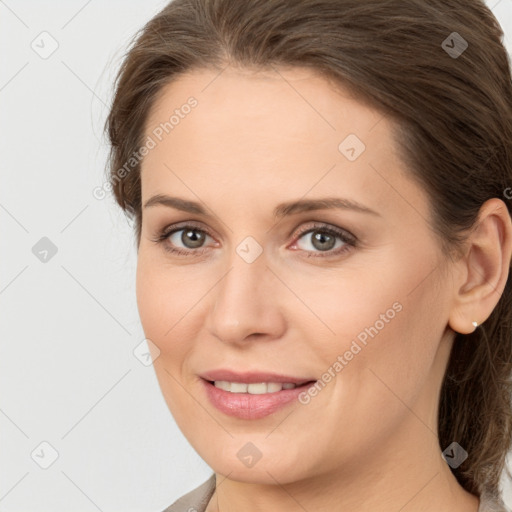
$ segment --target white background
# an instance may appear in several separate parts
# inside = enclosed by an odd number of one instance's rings
[[[110,196],[100,201],[91,195],[94,188],[103,184],[107,150],[103,129],[113,78],[130,37],[168,1],[75,0],[69,1],[0,0],[0,166],[2,177],[0,204],[2,271],[0,275],[1,343],[0,372],[0,512],[121,511],[158,512],[209,477],[211,470],[190,447],[166,407],[151,366],[144,366],[132,353],[144,338],[135,303],[135,277],[136,255],[132,228]],[[512,0],[489,0],[488,4],[504,28],[508,51],[512,53]],[[56,51],[45,60],[30,47],[45,30],[59,43]],[[43,264],[32,252],[33,246],[45,236],[57,247],[56,255]],[[58,453],[58,458],[46,470],[37,465],[51,462],[52,450],[41,443],[48,442]],[[512,490],[505,486],[505,501],[512,506]]]

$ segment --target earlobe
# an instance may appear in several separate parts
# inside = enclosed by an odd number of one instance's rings
[[[466,255],[456,263],[461,266],[460,280],[457,284],[459,289],[454,291],[454,299],[449,319],[449,325],[453,330],[462,334],[468,334],[472,332],[489,317],[501,297],[509,274],[512,250],[512,222],[506,206],[503,201],[497,198],[492,198],[484,203],[480,210],[479,216],[474,228],[468,236]]]
[[[451,329],[458,333],[463,334],[469,334],[476,331],[476,329],[484,322],[471,321],[471,316],[467,312],[468,309],[465,307],[460,307],[452,312],[449,319],[449,325]]]

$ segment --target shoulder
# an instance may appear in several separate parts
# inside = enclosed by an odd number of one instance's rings
[[[209,501],[215,490],[215,472],[204,483],[182,496],[162,512],[204,512]]]

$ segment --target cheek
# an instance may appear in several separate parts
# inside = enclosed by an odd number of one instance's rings
[[[182,296],[182,291],[171,277],[171,273],[162,271],[161,267],[140,251],[137,264],[136,283],[136,291],[137,305],[140,319],[146,338],[150,339],[159,349],[162,357],[166,353],[178,321],[184,315],[180,308],[182,301],[177,298]]]
[[[162,290],[159,288],[156,274],[143,252],[144,251],[140,250],[137,263],[136,280],[136,293],[137,305],[140,319],[146,336],[156,342],[161,335],[163,310],[162,305],[166,298],[162,296]]]
[[[431,371],[442,329],[433,328],[430,316],[426,314],[435,302],[430,292],[423,290],[417,294],[408,294],[411,289],[395,281],[395,286],[384,286],[377,290],[365,301],[349,302],[329,319],[336,331],[333,341],[317,347],[322,355],[323,371],[336,375],[326,384],[325,391],[320,391],[318,398],[313,398],[310,406],[312,411],[321,406],[323,423],[332,433],[345,456],[351,456],[352,447],[374,443],[378,444],[398,430],[400,424],[409,419],[411,409],[416,410],[415,404],[424,390],[429,388]]]
[[[160,349],[160,355],[155,364],[155,369],[160,365],[164,364],[170,371],[172,367],[180,366],[193,346],[192,340],[196,339],[202,323],[196,319],[201,310],[201,299],[204,298],[206,288],[198,284],[197,276],[193,279],[181,269],[163,265],[141,251],[138,258],[136,278],[136,291],[137,305],[140,319],[145,335]]]
[[[352,275],[332,281],[323,290],[323,296],[317,291],[309,294],[308,301],[317,297],[318,316],[335,332],[316,345],[326,371],[330,368],[336,375],[334,388],[340,395],[340,401],[352,400],[344,395],[348,389],[359,405],[373,403],[377,407],[390,400],[397,400],[391,389],[407,403],[412,403],[428,378],[445,325],[443,318],[447,310],[447,304],[435,275],[431,275],[422,282],[432,269],[432,259],[425,258],[423,265],[416,257],[417,264],[413,265],[410,261],[401,263],[397,254],[376,272],[355,271]]]
[[[405,411],[403,404],[413,404],[428,383],[440,340],[444,332],[443,315],[445,305],[434,289],[426,287],[411,293],[408,280],[388,288],[392,293],[383,291],[370,302],[366,301],[350,308],[351,318],[363,319],[363,323],[357,322],[351,324],[351,329],[344,343],[347,355],[346,359],[351,358],[343,370],[343,387],[356,393],[353,397],[362,407],[362,420],[373,416],[377,422],[379,418],[392,417],[391,410],[400,415]],[[359,351],[353,356],[353,351]]]
[[[190,348],[190,341],[195,334],[182,330],[186,326],[190,326],[190,322],[187,323],[187,312],[195,301],[185,298],[183,287],[190,288],[176,280],[176,274],[169,268],[165,270],[142,251],[139,251],[136,278],[136,293],[138,312],[145,336],[157,347],[153,350],[159,355],[153,360],[153,367],[163,395],[169,409],[179,424],[187,424],[187,416],[184,412],[192,410],[194,406],[189,395],[185,392],[180,384],[182,380],[181,369],[188,356]]]

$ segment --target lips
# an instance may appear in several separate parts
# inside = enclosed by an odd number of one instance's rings
[[[244,420],[257,420],[263,418],[297,402],[300,394],[306,392],[309,387],[313,385],[313,381],[291,389],[283,389],[277,392],[260,394],[243,393],[235,393],[221,389],[212,384],[211,380],[201,379],[200,381],[205,394],[211,404],[223,414]],[[255,378],[260,379],[263,377],[290,379],[290,376],[286,376],[273,374],[265,374],[259,373],[255,375],[246,374],[235,374],[235,376],[232,371],[230,378]],[[301,381],[301,379],[291,377],[291,380]],[[213,376],[208,373],[208,377]]]

